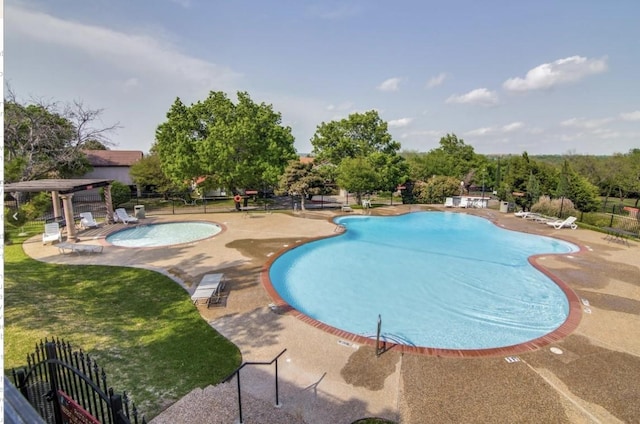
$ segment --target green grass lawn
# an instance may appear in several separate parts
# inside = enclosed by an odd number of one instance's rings
[[[122,267],[53,265],[32,260],[23,252],[19,237],[14,237],[14,244],[5,246],[4,315],[4,367],[7,374],[15,367],[26,365],[26,355],[33,352],[36,344],[42,339],[56,337],[71,343],[74,350],[80,349],[89,354],[106,372],[108,384],[117,392],[127,391],[140,412],[150,419],[174,402],[195,388],[218,383],[242,362],[238,348],[210,327],[201,317],[185,291],[169,278],[152,271]]]

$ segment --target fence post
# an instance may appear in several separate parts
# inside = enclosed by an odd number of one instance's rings
[[[49,374],[51,387],[50,394],[51,398],[50,400],[53,404],[54,414],[56,423],[62,424],[63,423],[61,411],[58,396],[58,382],[57,365],[53,362],[47,362],[47,370]],[[53,360],[57,359],[57,356],[55,342],[48,342],[45,344],[46,358],[48,360]]]
[[[113,391],[110,395],[110,412],[115,424],[129,424],[129,421],[124,420],[122,396],[118,394],[113,394]]]

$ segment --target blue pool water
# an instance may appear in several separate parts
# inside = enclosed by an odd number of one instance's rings
[[[426,212],[393,217],[343,217],[336,221],[348,230],[342,235],[305,244],[286,252],[274,261],[269,272],[272,284],[283,300],[302,313],[330,326],[363,336],[375,337],[378,315],[382,316],[382,333],[389,339],[416,346],[449,349],[485,349],[519,344],[548,334],[560,326],[568,317],[569,305],[566,296],[554,282],[530,265],[527,258],[536,254],[576,252],[577,246],[560,240],[505,230],[482,218],[454,213]]]
[[[106,237],[106,241],[114,245],[124,247],[156,247],[187,243],[211,237],[219,233],[221,230],[220,226],[216,224],[203,222],[178,222],[174,223],[165,223],[145,225],[141,225],[125,229],[111,234]]]

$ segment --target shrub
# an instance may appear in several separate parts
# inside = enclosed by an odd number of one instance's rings
[[[547,196],[541,196],[538,201],[538,202],[531,206],[531,211],[548,216],[556,216],[562,218],[570,216],[579,216],[579,211],[575,207],[572,201],[566,198],[562,199],[551,199]]]
[[[111,186],[112,205],[114,209],[125,203],[129,202],[131,199],[131,189],[126,185],[118,181],[114,181]],[[104,201],[104,191],[105,190],[101,189],[101,195]]]

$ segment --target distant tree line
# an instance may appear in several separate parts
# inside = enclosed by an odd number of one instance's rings
[[[301,163],[295,149],[291,128],[283,125],[280,113],[274,111],[272,105],[255,103],[246,92],[238,92],[235,103],[224,92],[212,92],[203,100],[186,106],[178,97],[168,110],[165,121],[159,124],[149,154],[131,168],[131,177],[139,186],[152,186],[162,194],[220,189],[233,193],[243,189],[269,189],[299,197],[304,209],[304,200],[315,194],[327,194],[339,187],[355,194],[359,202],[364,194],[379,192],[393,192],[402,184],[404,202],[439,203],[448,197],[480,189],[528,210],[543,196],[569,200],[580,211],[592,211],[599,208],[599,197],[635,198],[637,206],[640,195],[640,148],[610,156],[562,155],[531,156],[524,152],[520,155],[481,155],[453,133],[442,136],[437,147],[427,152],[401,151],[401,145],[389,134],[387,124],[375,110],[352,114],[343,119],[320,123],[311,139],[313,162]],[[5,102],[5,178],[7,182],[56,177],[69,178],[85,174],[90,167],[82,150],[107,148],[110,144],[107,136],[118,126],[96,127],[102,111],[89,109],[80,102],[65,106],[37,101],[21,105],[10,90]]]

